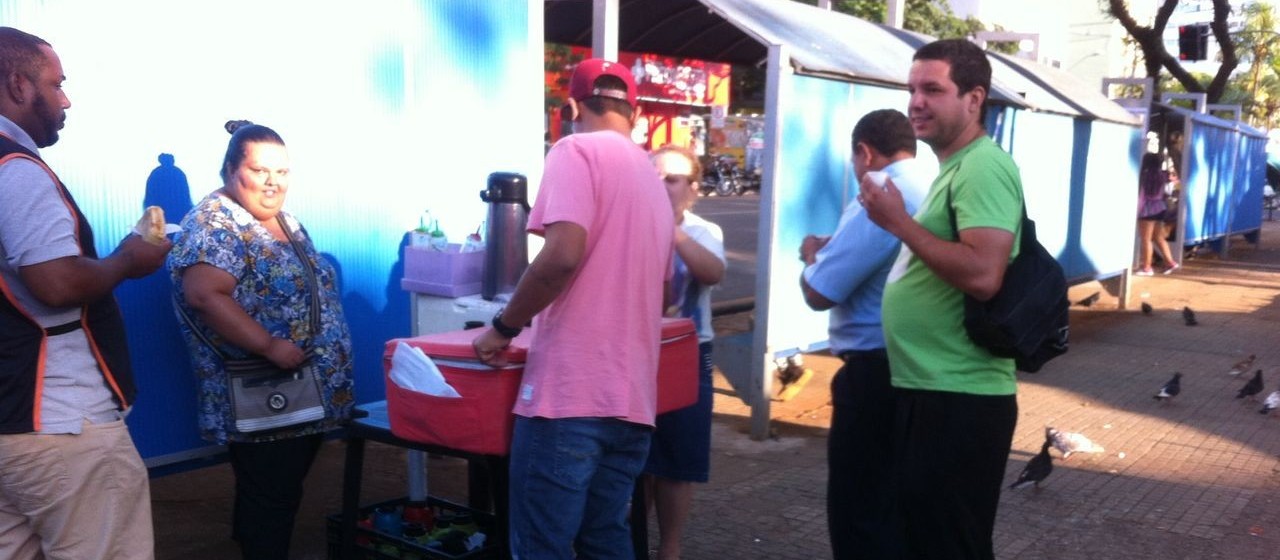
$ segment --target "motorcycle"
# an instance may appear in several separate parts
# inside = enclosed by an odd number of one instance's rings
[[[721,155],[714,157],[708,157],[708,161],[704,162],[702,178],[700,182],[700,192],[704,197],[714,193],[718,196],[741,195],[746,189],[745,179],[735,157],[731,155]]]

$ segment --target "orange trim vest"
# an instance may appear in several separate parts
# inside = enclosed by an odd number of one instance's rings
[[[29,433],[40,429],[40,403],[43,386],[48,334],[17,301],[8,285],[0,279],[0,356],[0,434]],[[128,351],[124,323],[114,295],[108,294],[102,298],[82,307],[79,325],[85,331],[100,372],[122,410],[133,402],[136,392]],[[36,162],[47,171],[57,187],[58,193],[76,219],[76,240],[84,257],[97,259],[92,230],[67,189],[38,156],[11,139],[0,135],[0,164],[15,158],[25,158]]]

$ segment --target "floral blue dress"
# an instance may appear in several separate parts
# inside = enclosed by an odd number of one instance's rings
[[[202,438],[218,443],[271,441],[327,431],[349,417],[354,401],[350,335],[341,304],[334,266],[318,254],[308,233],[294,217],[282,212],[291,235],[299,240],[316,271],[321,296],[320,332],[312,334],[309,317],[310,301],[304,267],[289,242],[275,239],[259,222],[233,200],[215,191],[194,207],[182,220],[182,229],[167,260],[175,292],[175,301],[224,355],[236,358],[249,355],[203,324],[194,311],[186,306],[182,274],[188,267],[203,262],[227,272],[238,280],[231,297],[273,336],[294,341],[304,348],[315,347],[313,362],[320,375],[327,416],[323,421],[262,433],[248,434],[236,432],[231,414],[227,380],[220,358],[197,338],[180,316],[179,323],[198,381],[198,420]]]

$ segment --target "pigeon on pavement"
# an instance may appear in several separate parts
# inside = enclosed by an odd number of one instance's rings
[[[1248,357],[1233,365],[1227,373],[1231,375],[1238,375],[1251,369],[1256,359],[1256,355],[1251,353]]]
[[[1093,294],[1087,297],[1076,302],[1076,304],[1085,307],[1090,307],[1100,299],[1101,292],[1094,292]]]
[[[1252,397],[1258,394],[1262,391],[1264,386],[1262,376],[1262,370],[1260,369],[1255,372],[1253,377],[1239,391],[1235,399],[1241,399],[1247,397]]]
[[[1186,326],[1194,326],[1198,324],[1194,312],[1190,307],[1184,306],[1182,313],[1183,318]]]
[[[1070,432],[1063,432],[1052,427],[1046,425],[1046,438],[1062,455],[1063,459],[1068,459],[1072,453],[1101,453],[1105,451],[1103,447],[1094,443],[1087,437],[1080,433]]]
[[[1141,302],[1141,310],[1143,314],[1148,316],[1152,314],[1153,310],[1152,306],[1146,302]]]
[[[1265,400],[1263,405],[1259,412],[1261,414],[1268,414],[1274,411],[1278,408],[1280,408],[1280,390],[1272,392]]]
[[[1175,373],[1173,377],[1169,380],[1153,398],[1162,402],[1166,402],[1176,396],[1180,393],[1180,379],[1182,375],[1181,373]]]
[[[1008,487],[1014,489],[1022,488],[1028,485],[1033,485],[1037,489],[1040,482],[1044,480],[1051,473],[1053,468],[1051,455],[1049,453],[1050,442],[1047,438],[1041,448],[1040,452],[1031,459],[1025,466],[1014,483]]]

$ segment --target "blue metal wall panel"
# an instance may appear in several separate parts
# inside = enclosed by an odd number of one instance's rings
[[[1089,129],[1087,150],[1074,161],[1077,168],[1084,167],[1083,180],[1073,183],[1073,191],[1083,191],[1083,198],[1072,206],[1072,237],[1079,238],[1070,245],[1071,257],[1067,275],[1072,282],[1116,275],[1128,269],[1133,261],[1138,197],[1138,179],[1141,155],[1144,149],[1141,128],[1108,122],[1077,119],[1077,129]]]
[[[1208,242],[1218,243],[1229,235],[1258,231],[1261,227],[1263,187],[1265,183],[1265,136],[1239,124],[1184,111],[1177,111],[1185,116],[1188,143],[1183,184],[1183,203],[1186,207],[1184,243],[1188,246]]]
[[[1230,190],[1234,175],[1235,148],[1232,131],[1198,122],[1190,122],[1186,136],[1190,145],[1186,179],[1183,186],[1184,193],[1183,202],[1186,206],[1185,243],[1189,245],[1217,238],[1226,234],[1230,220]]]
[[[1235,208],[1230,229],[1232,233],[1250,232],[1261,228],[1263,212],[1263,193],[1265,185],[1266,138],[1243,134],[1238,134],[1237,139],[1239,153],[1237,175],[1235,181]]]
[[[1069,208],[1072,190],[1072,173],[1074,146],[1077,139],[1074,128],[1074,119],[1062,116],[1018,110],[1008,150],[1019,167],[1029,217],[1036,222],[1038,238],[1051,254],[1063,256],[1066,246],[1070,213],[1063,211]]]
[[[1133,238],[1136,225],[1136,200],[1140,131],[1133,126],[1011,108],[991,107],[987,119],[988,131],[998,143],[1010,153],[1020,168],[1029,217],[1035,221],[1039,240],[1061,263],[1069,280],[1076,282],[1118,274],[1129,267],[1133,257],[1133,244],[1118,241]]]
[[[295,0],[176,3],[158,0],[90,1],[6,0],[0,7],[0,23],[33,32],[54,44],[68,77],[66,90],[73,104],[60,142],[42,153],[73,191],[98,234],[100,252],[110,252],[147,204],[160,204],[175,223],[194,202],[219,186],[217,172],[228,138],[221,125],[230,118],[247,118],[275,128],[290,145],[294,182],[286,208],[306,225],[320,249],[339,267],[344,306],[354,340],[359,402],[384,398],[381,363],[384,340],[410,332],[408,298],[399,288],[403,239],[424,209],[430,208],[455,240],[476,229],[486,210],[478,195],[490,171],[513,171],[528,174],[534,191],[541,174],[543,82],[540,27],[542,3],[531,0],[425,0],[334,5]],[[140,399],[128,421],[143,456],[156,465],[205,447],[196,434],[194,382],[170,306],[168,274],[160,273],[119,288],[140,385]],[[247,13],[266,27],[253,32],[228,33],[245,27]],[[160,153],[173,154],[176,164],[156,165]]]

